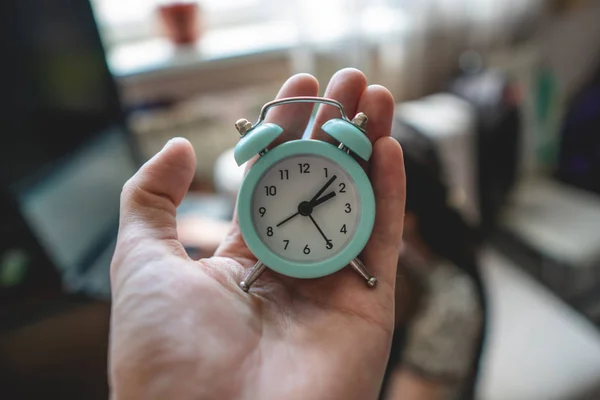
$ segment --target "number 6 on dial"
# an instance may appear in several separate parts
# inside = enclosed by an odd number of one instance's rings
[[[342,105],[334,100],[318,97],[298,97],[278,100],[266,104],[261,111],[258,122],[254,126],[245,119],[235,123],[242,137],[234,151],[236,162],[241,165],[256,155],[261,155],[245,176],[238,195],[238,218],[242,235],[249,249],[259,260],[239,285],[246,292],[267,267],[284,275],[297,278],[316,278],[335,273],[348,264],[357,271],[372,288],[377,281],[357,257],[366,244],[372,232],[375,215],[375,200],[370,181],[360,165],[351,154],[368,161],[373,149],[364,129],[368,118],[360,112],[352,121],[346,117]],[[284,131],[278,125],[263,122],[268,109],[274,106],[299,102],[323,103],[337,107],[342,118],[329,120],[321,128],[338,142],[339,146],[317,140],[292,140],[277,146],[269,151],[265,149]]]

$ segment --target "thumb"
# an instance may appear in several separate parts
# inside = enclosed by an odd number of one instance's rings
[[[139,170],[124,186],[121,196],[121,203],[119,237],[120,245],[123,240],[136,242],[142,239],[167,240],[177,240],[176,221],[176,209],[183,199],[188,190],[194,175],[196,164],[195,154],[192,146],[186,139],[174,138],[169,141],[161,151],[143,165]]]

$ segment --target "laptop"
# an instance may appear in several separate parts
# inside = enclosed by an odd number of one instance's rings
[[[35,178],[16,185],[13,190],[17,205],[28,226],[60,273],[66,290],[70,292],[82,292],[99,298],[110,298],[108,274],[111,258],[114,251],[118,226],[120,193],[124,183],[136,172],[136,166],[126,138],[120,130],[106,131],[58,163],[40,179]]]
[[[59,288],[69,293],[82,293],[96,297],[109,298],[109,267],[116,240],[120,193],[123,185],[136,170],[140,163],[133,148],[118,95],[117,86],[107,66],[106,56],[91,6],[88,1],[57,0],[50,2],[43,0],[10,0],[2,4],[4,12],[0,13],[0,53],[4,56],[0,68],[0,85],[3,89],[0,98],[0,205],[0,297],[3,307],[26,301],[46,289],[53,276],[57,277]]]

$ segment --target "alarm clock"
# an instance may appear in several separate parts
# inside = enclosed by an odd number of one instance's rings
[[[368,161],[372,152],[372,145],[366,134],[367,115],[359,112],[352,121],[346,116],[342,104],[334,100],[321,97],[295,97],[276,100],[264,105],[254,126],[246,119],[239,119],[235,125],[241,137],[234,150],[235,161],[240,166],[259,154],[258,160],[249,168],[238,193],[237,210],[240,229],[245,242],[258,261],[250,270],[239,286],[246,293],[266,268],[292,278],[317,278],[332,274],[349,265],[372,287],[378,283],[358,257],[372,233],[375,215],[375,199],[370,181],[357,159]],[[291,140],[268,150],[268,146],[284,131],[279,125],[264,122],[268,110],[276,106],[305,102],[319,103],[337,107],[341,117],[329,120],[320,128],[340,145],[310,139]]]

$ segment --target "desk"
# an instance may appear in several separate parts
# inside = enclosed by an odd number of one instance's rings
[[[196,45],[184,47],[176,47],[164,38],[155,38],[139,43],[119,45],[109,50],[107,56],[109,67],[122,89],[122,96],[126,104],[134,104],[168,100],[177,101],[202,93],[220,91],[239,88],[249,84],[256,85],[263,83],[277,81],[283,82],[292,72],[290,50],[298,40],[294,29],[284,23],[276,22],[267,24],[249,25],[238,28],[208,31]]]

